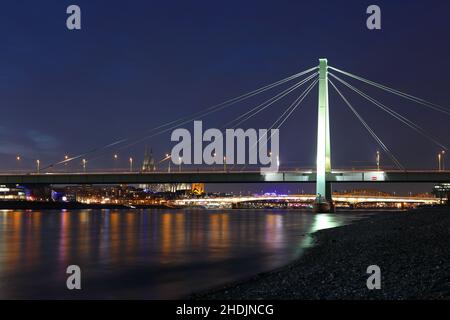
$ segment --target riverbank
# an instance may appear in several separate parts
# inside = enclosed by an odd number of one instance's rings
[[[257,275],[245,281],[226,285],[212,290],[191,295],[190,299],[450,299],[450,208],[425,208],[399,213],[388,213],[378,214],[366,219],[358,221],[353,224],[331,229],[321,230],[313,234],[315,246],[307,250],[299,259],[284,267],[273,271]],[[368,290],[366,284],[369,275],[365,272],[370,265],[378,265],[381,270],[381,290]]]

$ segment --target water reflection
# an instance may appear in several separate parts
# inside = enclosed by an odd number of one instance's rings
[[[346,214],[333,215],[304,213],[288,211],[223,210],[219,211],[193,210],[149,210],[89,210],[65,211],[0,211],[0,298],[178,298],[195,291],[248,276],[280,266],[299,256],[304,248],[311,244],[309,233],[343,224],[355,218]],[[65,289],[66,269],[69,264],[77,264],[82,268],[83,280],[83,291],[75,294]]]
[[[337,227],[346,223],[342,220],[340,216],[335,214],[326,214],[315,214],[313,217],[313,221],[307,233],[300,243],[297,249],[297,253],[300,254],[303,250],[312,246],[313,244],[313,239],[312,234],[317,231],[325,229]]]

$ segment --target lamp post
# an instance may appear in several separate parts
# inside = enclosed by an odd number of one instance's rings
[[[380,153],[377,149],[376,155],[376,159],[377,171],[381,170],[380,169]]]
[[[86,159],[82,159],[83,170],[84,174],[86,172],[86,168],[87,160]]]
[[[37,172],[39,175],[40,169],[40,160],[38,160],[40,159],[36,160]]]
[[[129,158],[130,168],[130,172],[134,171],[133,170],[133,158],[131,157]]]
[[[171,171],[171,156],[170,154],[166,154],[166,158],[168,158],[168,173],[172,172]]]
[[[65,170],[67,173],[67,166],[68,162],[66,161],[70,158],[68,157],[70,156],[66,155],[64,157],[65,162],[64,163]]]
[[[179,172],[181,172],[182,158],[183,157],[179,157]]]
[[[117,169],[117,165],[118,155],[116,154],[113,155],[114,165],[114,171],[118,170]]]
[[[438,158],[438,171],[440,171],[444,170],[444,158],[445,152],[443,149],[440,153],[439,152],[437,156]]]
[[[17,166],[17,170],[19,171],[21,167],[20,165],[21,157],[22,156],[18,155],[16,156]]]
[[[224,156],[223,159],[224,168],[224,172],[226,172],[226,164],[227,166],[226,160],[226,156]]]

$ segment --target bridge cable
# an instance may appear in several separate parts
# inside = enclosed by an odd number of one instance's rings
[[[404,167],[394,155],[382,141],[371,128],[362,117],[350,103],[346,98],[330,79],[328,80],[332,86],[340,96],[348,107],[371,135],[374,139],[386,153],[391,159],[399,169],[404,170]]]
[[[172,124],[186,119],[190,119],[195,118],[198,116],[204,117],[205,115],[203,115],[205,112],[212,111],[212,112],[206,114],[206,115],[212,113],[223,109],[227,107],[245,100],[285,83],[289,82],[294,79],[298,78],[313,71],[317,69],[318,67],[311,68],[286,78],[260,88],[250,92],[228,100],[224,102],[214,105],[201,111],[196,112],[192,115],[186,116],[177,120],[172,121],[158,127],[151,129],[153,131]]]
[[[170,128],[163,129],[150,135],[144,136],[137,140],[125,145],[120,147],[119,150],[129,147],[138,143],[156,136],[169,131],[183,125],[195,120],[195,119],[199,119],[223,109],[225,107],[221,107],[223,108],[208,111],[199,116],[192,116],[188,118],[188,119],[177,124],[169,127]],[[300,86],[305,83],[305,79],[297,83],[280,93],[275,96],[277,100],[271,101],[269,105],[272,104],[288,94]],[[316,74],[311,75],[306,78],[308,79]],[[266,101],[272,100],[273,98]]]
[[[267,134],[267,132],[271,132],[271,131],[276,125],[275,129],[279,129],[298,107],[317,83],[319,80],[317,76],[314,81],[298,96],[272,124],[269,128],[266,133],[261,136],[256,143],[252,145],[249,151],[255,148],[259,143]],[[272,139],[273,133],[269,137],[267,143]],[[243,171],[248,166],[246,165],[240,170]]]
[[[378,107],[395,118],[408,126],[417,132],[431,141],[445,150],[448,151],[448,147],[440,142],[418,125],[412,121],[390,108],[371,97],[348,83],[337,76],[330,72],[329,73],[330,75],[363,97],[367,100],[371,102]]]
[[[267,85],[260,88],[231,99],[221,103],[217,104],[205,109],[205,110],[194,113],[194,117],[200,115],[204,116],[245,100],[280,85],[300,77],[313,71],[319,68],[316,66],[295,74],[283,79]],[[61,164],[65,164],[74,160],[79,159],[88,155],[123,143],[132,139],[130,138],[123,138],[110,143],[103,146],[97,147],[85,152],[69,158],[62,161],[56,162],[42,168],[41,171]],[[188,117],[184,117],[179,119],[171,121],[153,128],[148,131],[149,133],[153,131],[157,130],[186,119]],[[207,114],[202,115],[206,110]],[[190,115],[189,118],[193,118],[193,115]]]
[[[450,115],[450,109],[427,101],[423,99],[414,96],[400,91],[386,86],[347,72],[331,66],[329,68],[338,72],[345,75],[373,86],[401,97],[430,108],[445,114]]]
[[[268,132],[279,122],[280,122],[275,129],[279,129],[284,123],[292,114],[306,97],[313,88],[317,83],[319,80],[317,77],[314,82],[312,82],[308,88],[286,109],[283,113],[271,126],[267,131]],[[268,140],[272,138],[273,134],[271,134]],[[288,113],[283,119],[282,117],[287,113]],[[258,140],[258,144],[260,141],[262,137]]]
[[[274,103],[279,100],[283,98],[298,88],[312,79],[317,76],[318,73],[314,73],[309,76],[303,80],[294,85],[275,96],[265,101],[259,105],[244,113],[222,126],[222,129],[226,128],[234,122],[239,121],[231,127],[235,128],[244,122],[248,120]]]

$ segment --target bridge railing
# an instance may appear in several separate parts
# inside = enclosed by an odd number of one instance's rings
[[[23,170],[4,170],[0,171],[0,175],[31,175],[72,174],[125,174],[153,174],[159,174],[202,173],[260,173],[260,167],[254,168],[230,168],[196,167],[187,166],[184,168],[173,168],[170,172],[166,169],[162,169],[145,172],[141,170],[114,169],[108,168],[103,169],[99,168],[95,168],[87,170],[71,170],[57,169],[41,171]],[[374,172],[378,171],[383,172],[389,172],[393,173],[398,172],[424,172],[437,173],[435,172],[449,173],[450,170],[424,169],[411,169],[401,170],[393,168],[381,168],[379,169],[371,167],[351,167],[349,168],[337,168],[332,170],[332,173],[349,172]],[[314,173],[316,168],[304,167],[283,167],[278,168],[278,172],[289,173]]]

